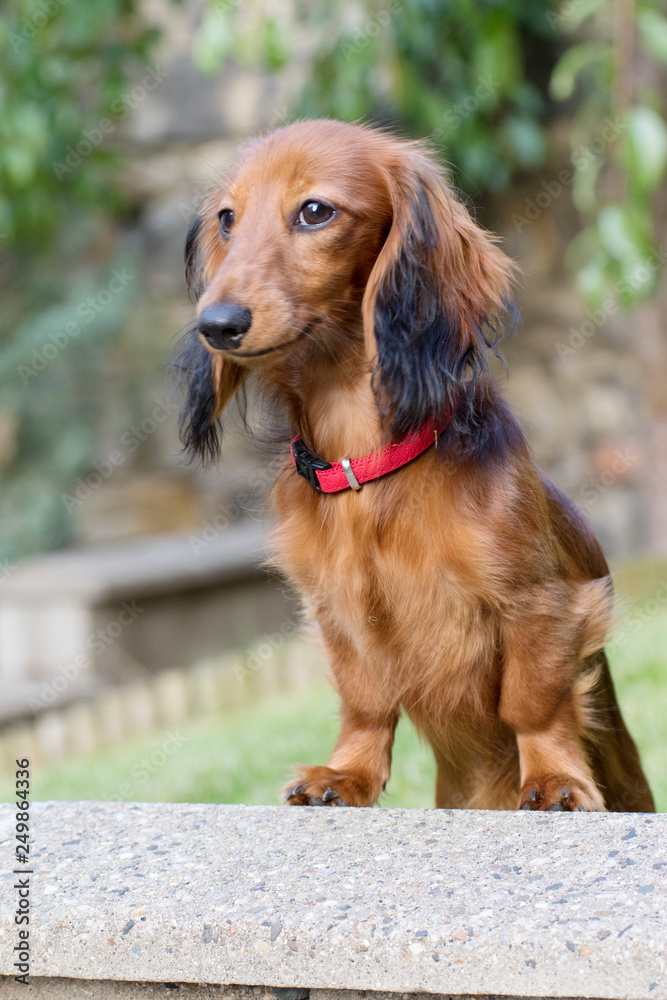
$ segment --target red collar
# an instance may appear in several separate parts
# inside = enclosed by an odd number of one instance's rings
[[[312,452],[298,434],[291,442],[292,459],[298,473],[318,492],[331,493],[349,489],[359,490],[362,484],[381,477],[409,463],[437,442],[439,436],[452,420],[450,415],[438,429],[431,423],[423,426],[419,432],[395,444],[391,444],[364,456],[350,460],[344,459],[340,462],[329,463]]]

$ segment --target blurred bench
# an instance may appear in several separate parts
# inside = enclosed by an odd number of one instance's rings
[[[33,995],[54,1000],[84,997],[167,997],[178,983],[194,984],[183,991],[193,998],[220,996],[216,984],[244,986],[239,996],[268,993],[294,1000],[322,990],[346,990],[371,999],[380,993],[554,997],[587,997],[662,1000],[667,996],[667,816],[222,806],[218,805],[66,802],[32,806],[34,904],[30,919],[30,975]],[[0,975],[12,977],[17,928],[9,918],[0,922]],[[12,842],[16,809],[0,805],[0,840]],[[2,879],[2,913],[14,913],[17,895],[13,876]],[[32,995],[8,977],[2,984],[0,995],[10,998]]]
[[[234,523],[205,542],[185,535],[171,535],[55,553],[27,561],[0,583],[0,681],[3,691],[0,720],[15,719],[91,694],[106,683],[123,681],[172,667],[181,667],[228,650],[244,649],[262,633],[278,630],[295,611],[284,592],[259,564],[266,554],[264,527],[255,521]]]

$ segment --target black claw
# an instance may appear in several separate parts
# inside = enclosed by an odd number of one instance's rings
[[[537,791],[536,789],[532,789],[529,795],[530,800],[533,801],[533,802],[537,800]]]
[[[328,787],[325,791],[322,796],[322,802],[328,802],[336,797],[336,793],[332,788]]]
[[[580,805],[577,807],[578,811],[585,811],[584,807]]]
[[[564,800],[565,799],[569,797],[569,793],[567,789],[565,788],[561,788],[561,796]]]
[[[289,801],[293,797],[304,792],[305,788],[302,784],[298,784],[291,789],[286,796],[285,801]]]
[[[520,807],[522,811],[525,810],[531,810],[531,807],[529,802],[527,801]]]
[[[326,805],[323,799],[316,796],[310,796],[308,805],[315,807],[322,807]]]
[[[383,781],[382,786],[382,791],[384,792],[386,790],[387,782],[388,781]]]
[[[548,811],[565,811],[563,806],[561,802],[557,802],[553,804],[548,808]]]

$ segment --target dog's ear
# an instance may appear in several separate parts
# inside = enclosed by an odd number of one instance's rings
[[[247,374],[246,370],[208,349],[195,328],[187,333],[179,345],[180,349],[172,364],[178,382],[185,391],[185,397],[179,418],[179,428],[182,444],[191,459],[199,459],[205,466],[219,459],[222,434],[221,413],[225,406],[242,386]]]
[[[181,441],[190,457],[199,459],[206,465],[219,459],[222,434],[220,415],[226,405],[243,384],[247,376],[247,370],[207,347],[195,327],[185,335],[179,345],[179,352],[172,363],[178,381],[185,390],[185,398],[179,419]],[[207,284],[207,270],[211,255],[207,252],[211,243],[203,217],[197,214],[190,223],[185,246],[185,274],[188,285],[198,299]]]
[[[391,199],[392,225],[368,280],[363,305],[365,338],[369,352],[376,362],[374,385],[379,408],[394,441],[409,435],[428,422],[441,423],[455,407],[452,426],[470,440],[481,417],[475,403],[475,379],[486,370],[486,348],[494,346],[502,313],[514,314],[509,288],[515,265],[498,249],[493,238],[476,224],[452,192],[441,170],[424,150],[415,146],[400,155],[386,171],[386,183]]]

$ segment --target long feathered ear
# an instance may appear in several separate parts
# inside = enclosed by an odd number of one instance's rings
[[[514,265],[496,246],[493,238],[478,226],[452,192],[438,166],[423,149],[415,146],[400,153],[385,174],[392,205],[392,224],[368,281],[363,304],[365,338],[370,355],[376,360],[374,384],[378,405],[393,441],[409,435],[428,422],[440,423],[455,406],[452,428],[467,451],[471,448],[482,418],[475,401],[477,377],[487,369],[486,350],[494,345],[498,335],[500,318],[505,311],[515,317],[509,289]]]
[[[195,327],[184,336],[179,345],[180,349],[172,364],[178,383],[185,391],[185,397],[179,418],[179,428],[182,444],[191,459],[198,459],[207,466],[219,459],[222,436],[221,412],[244,382],[247,374],[245,370],[207,349]]]
[[[206,346],[195,327],[184,336],[179,344],[179,352],[172,363],[178,381],[185,391],[185,398],[179,419],[179,431],[184,448],[191,458],[209,464],[219,459],[222,434],[222,426],[219,418],[225,406],[243,384],[248,374],[246,370]],[[198,299],[206,285],[209,259],[206,226],[202,215],[195,215],[189,226],[185,247],[185,274],[188,285]]]

